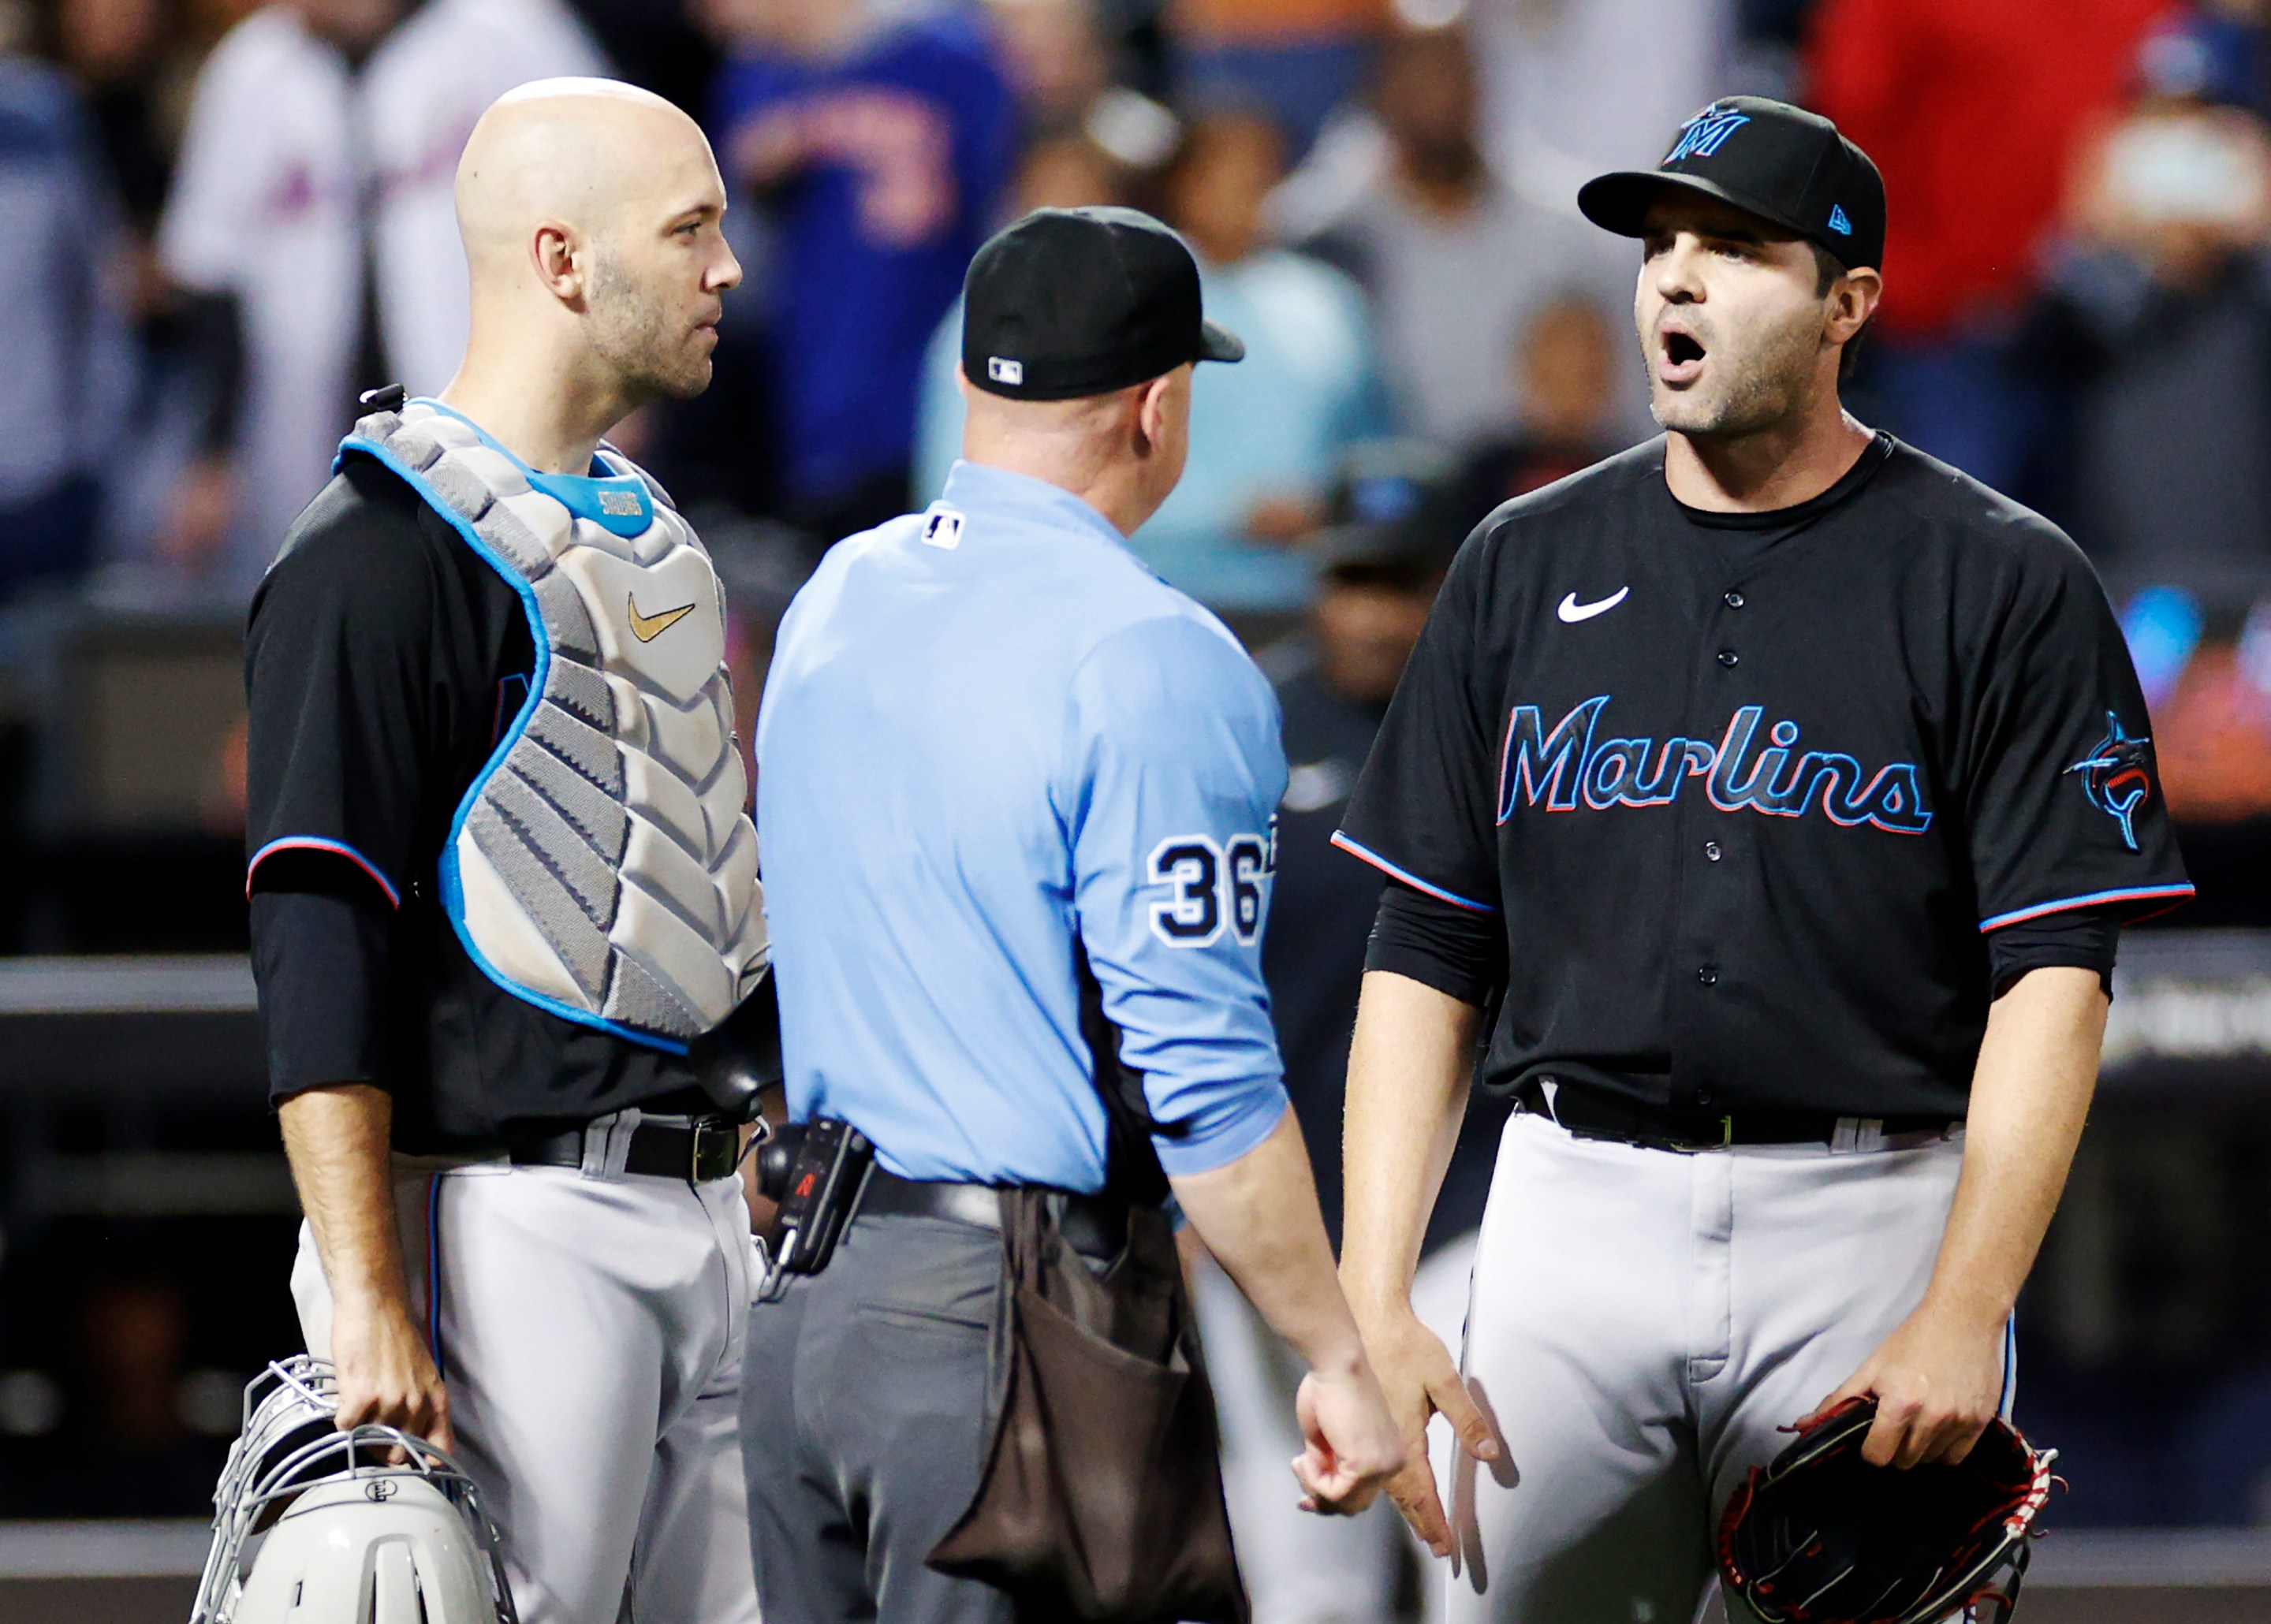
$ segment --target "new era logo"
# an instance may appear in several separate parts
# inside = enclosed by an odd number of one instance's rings
[[[1024,368],[1021,361],[999,356],[988,357],[987,367],[989,379],[993,382],[1011,386],[1022,386],[1024,379]]]
[[[1829,229],[1841,234],[1851,234],[1852,229],[1851,223],[1841,205],[1834,205],[1828,223]]]

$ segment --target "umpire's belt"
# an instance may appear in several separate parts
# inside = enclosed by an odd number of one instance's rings
[[[1514,1090],[1518,1109],[1546,1116],[1576,1137],[1619,1141],[1650,1148],[1688,1153],[1733,1146],[1819,1145],[1833,1146],[1858,1138],[1878,1144],[1905,1136],[1943,1136],[1962,1119],[1921,1115],[1860,1119],[1796,1109],[1762,1107],[1721,1113],[1634,1101],[1588,1083],[1563,1078],[1548,1088],[1541,1077],[1525,1078]]]
[[[1001,1228],[1001,1187],[979,1183],[909,1180],[877,1165],[871,1165],[857,1211],[857,1216],[892,1215],[942,1218],[999,1233]],[[1090,1258],[1109,1260],[1124,1250],[1128,1236],[1128,1208],[1124,1202],[1107,1197],[1064,1192],[1059,1195],[1059,1231],[1074,1250]]]
[[[721,1117],[675,1122],[642,1121],[631,1131],[622,1165],[625,1173],[676,1178],[698,1183],[728,1176],[735,1171],[741,1151],[739,1129]],[[602,1131],[578,1128],[552,1137],[514,1143],[510,1148],[510,1161],[516,1166],[582,1168],[585,1163],[587,1133]]]

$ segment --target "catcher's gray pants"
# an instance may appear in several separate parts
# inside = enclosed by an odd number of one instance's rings
[[[1947,1221],[1962,1157],[1961,1136],[1895,1141],[1848,1133],[1860,1148],[1754,1146],[1686,1154],[1575,1137],[1545,1117],[1522,1113],[1505,1130],[1478,1246],[1462,1365],[1509,1446],[1493,1469],[1460,1455],[1445,1497],[1456,1532],[1459,1571],[1449,1590],[1450,1624],[1689,1624],[1712,1588],[1717,1514],[1752,1465],[1763,1465],[1790,1440],[1777,1430],[1810,1412],[1847,1378],[1922,1300]]]
[[[614,1156],[582,1169],[397,1161],[395,1189],[413,1302],[422,1317],[438,1280],[439,1349],[460,1463],[479,1485],[503,1533],[507,1568],[522,1624],[757,1624],[737,1426],[744,1338],[756,1257],[740,1181],[731,1176],[701,1184],[622,1171],[622,1135],[589,1136]],[[332,1314],[328,1287],[305,1224],[292,1285],[310,1353],[327,1357]],[[599,1123],[636,1121],[629,1110]]]

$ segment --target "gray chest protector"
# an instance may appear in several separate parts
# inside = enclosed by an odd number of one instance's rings
[[[532,472],[446,408],[418,400],[363,418],[341,449],[373,456],[406,480],[520,596],[536,651],[530,691],[458,808],[440,865],[443,905],[474,964],[505,990],[562,1017],[673,1051],[717,1026],[763,976],[768,959],[755,835],[724,658],[725,626],[720,583],[696,533],[629,462],[603,450],[612,477],[573,479]]]

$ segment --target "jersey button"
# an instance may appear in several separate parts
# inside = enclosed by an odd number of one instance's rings
[[[1719,976],[1715,965],[1707,964],[1699,968],[1696,973],[1698,982],[1702,985],[1708,987],[1715,985]]]
[[[1707,841],[1703,847],[1703,852],[1709,861],[1715,863],[1719,862],[1723,856],[1723,849],[1719,842],[1713,841]]]
[[[1740,590],[1730,590],[1724,594],[1724,601],[1729,608],[1739,610],[1744,607],[1746,601],[1745,596]]]
[[[1716,1098],[1715,1090],[1709,1084],[1696,1086],[1693,1093],[1692,1097],[1694,1104],[1701,1107],[1709,1107]]]
[[[1739,664],[1739,655],[1732,649],[1722,649],[1717,654],[1716,657],[1718,664],[1726,668],[1732,668]]]

